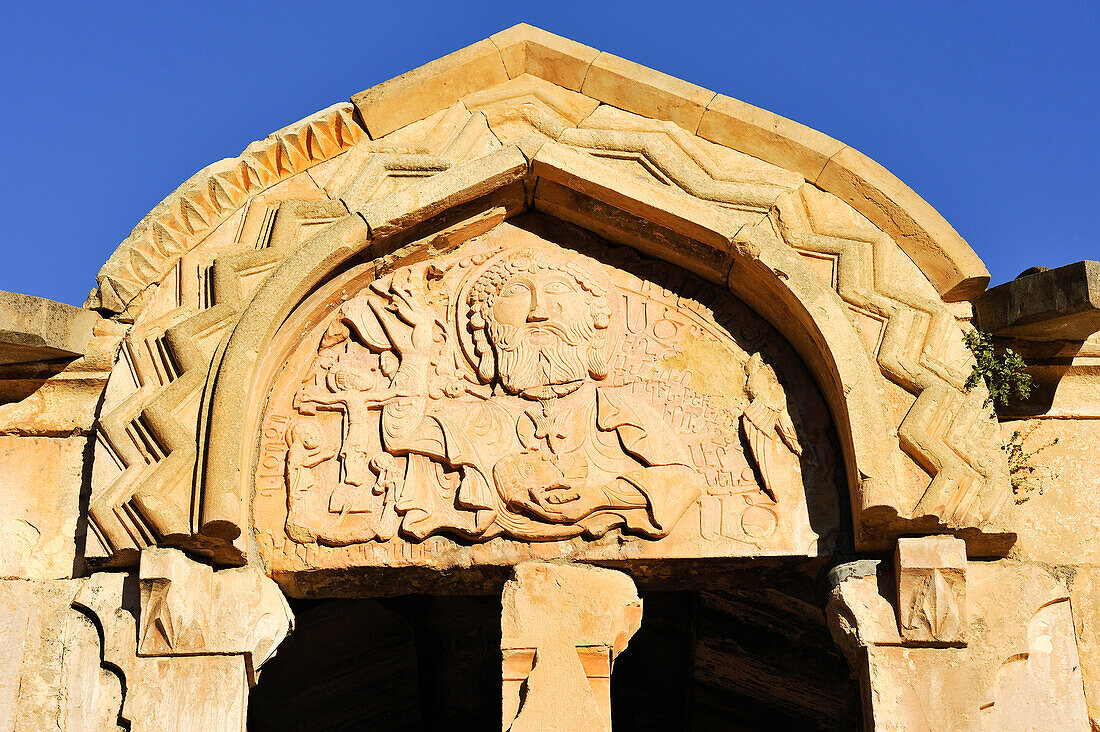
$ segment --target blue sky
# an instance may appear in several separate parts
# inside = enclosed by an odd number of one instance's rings
[[[1100,258],[1100,240],[1092,218],[1099,194],[1100,2],[768,2],[659,3],[541,2],[428,3],[404,0],[397,2],[8,3],[0,29],[0,81],[5,109],[0,121],[4,174],[0,179],[0,288],[82,304],[102,263],[144,214],[194,172],[217,159],[237,155],[249,142],[350,95],[522,20],[789,117],[850,144],[886,166],[939,210],[986,261],[996,284],[1029,267]]]

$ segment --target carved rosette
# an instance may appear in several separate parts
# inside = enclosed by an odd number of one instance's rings
[[[813,556],[830,552],[837,518],[829,415],[798,358],[771,328],[732,296],[686,273],[607,246],[589,234],[549,219],[527,216],[466,242],[445,256],[395,264],[370,281],[316,296],[283,327],[292,331],[286,362],[274,376],[260,429],[254,510],[258,541],[276,572],[350,566],[504,564],[530,557],[683,558],[769,554]]]

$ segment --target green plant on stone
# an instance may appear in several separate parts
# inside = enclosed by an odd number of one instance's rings
[[[968,390],[983,382],[989,391],[989,400],[996,406],[1006,406],[1015,399],[1025,400],[1030,396],[1032,379],[1024,370],[1027,366],[1022,357],[1011,349],[1005,349],[1002,354],[996,352],[992,334],[975,329],[966,333],[964,337],[965,344],[974,355],[976,363],[966,381],[965,386]]]
[[[1030,462],[1034,456],[1059,442],[1057,436],[1051,441],[1031,451],[1025,450],[1024,443],[1032,434],[1036,430],[1037,424],[1026,431],[1014,430],[1008,441],[1003,447],[1007,455],[1011,487],[1014,501],[1017,505],[1028,501],[1033,493],[1043,494],[1043,486],[1041,478],[1036,475],[1038,468]]]

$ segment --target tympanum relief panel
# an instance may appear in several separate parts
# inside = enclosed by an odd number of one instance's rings
[[[466,242],[449,254],[391,267],[367,286],[329,298],[326,313],[304,329],[272,384],[258,445],[253,508],[258,542],[273,572],[425,564],[441,568],[564,556],[602,560],[821,554],[831,552],[837,518],[836,466],[827,411],[804,367],[777,333],[729,293],[673,267],[604,244],[582,230],[528,216]]]

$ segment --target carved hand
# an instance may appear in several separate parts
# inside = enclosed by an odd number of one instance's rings
[[[575,487],[564,483],[555,483],[551,485],[530,489],[530,495],[534,502],[531,508],[547,520],[570,523],[575,522],[606,506],[607,500],[603,492],[590,486]]]

